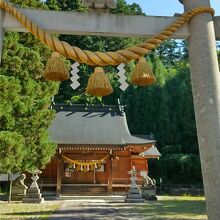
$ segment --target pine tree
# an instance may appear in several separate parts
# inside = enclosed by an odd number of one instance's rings
[[[16,133],[24,139],[25,150],[24,151],[25,157],[19,170],[20,172],[25,171],[31,171],[42,168],[48,163],[55,152],[56,145],[50,142],[48,138],[47,130],[51,122],[55,116],[55,112],[49,109],[51,98],[58,92],[58,84],[53,82],[46,81],[43,77],[43,72],[45,63],[51,52],[34,37],[28,33],[6,33],[4,40],[4,47],[2,61],[2,66],[0,69],[0,78],[1,92],[0,115],[0,130],[6,132],[11,132],[11,142],[16,141],[16,136],[12,134]],[[13,1],[13,3],[20,4],[24,7],[47,7],[40,1]],[[23,154],[20,154],[21,158],[23,158]]]

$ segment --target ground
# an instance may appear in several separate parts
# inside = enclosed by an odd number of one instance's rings
[[[185,219],[191,220],[196,219],[203,220],[207,219],[205,207],[205,199],[202,197],[176,197],[165,196],[159,197],[158,201],[151,202],[147,202],[143,204],[129,204],[125,203],[121,200],[114,201],[114,200],[97,199],[91,200],[85,200],[79,199],[75,200],[53,201],[47,201],[43,204],[28,204],[16,203],[8,204],[5,202],[0,202],[0,219],[37,219],[60,220],[81,219],[96,220],[114,219],[123,220],[127,219],[131,220],[148,219],[156,220]]]
[[[13,202],[9,204],[10,203],[4,202],[0,202],[0,218],[1,220],[8,219],[12,220],[17,219],[15,220],[26,219],[48,219],[52,212],[56,210],[60,207],[61,203],[60,201],[46,201],[45,203],[41,204],[26,204],[19,202]]]

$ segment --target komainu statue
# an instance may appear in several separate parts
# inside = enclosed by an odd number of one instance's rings
[[[24,189],[25,189],[29,188],[24,184],[24,180],[26,179],[26,175],[24,174],[20,174],[13,182],[12,186],[17,186]]]
[[[12,200],[16,201],[20,201],[21,200],[25,197],[26,197],[26,193],[28,188],[24,183],[25,178],[26,180],[26,176],[25,174],[21,174],[13,181],[12,188]]]
[[[144,174],[142,175],[143,181],[142,186],[144,186],[150,188],[156,188],[156,180],[151,178],[146,174]]]
[[[142,192],[142,196],[147,200],[157,200],[156,193],[156,183],[155,179],[150,178],[148,175],[147,171],[143,171],[142,170],[141,175],[143,179],[141,190]]]

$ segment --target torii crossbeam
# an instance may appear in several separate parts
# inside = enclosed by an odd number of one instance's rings
[[[218,63],[215,42],[220,39],[220,17],[213,17],[208,13],[204,13],[196,16],[186,25],[172,36],[172,38],[181,39],[187,39],[189,42],[189,49],[190,63],[194,103],[198,137],[203,177],[209,220],[220,220],[220,211],[219,207],[220,201],[220,112],[220,76]],[[19,9],[24,14],[44,29],[50,32],[63,34],[84,35],[124,36],[128,37],[133,36],[149,37],[158,33],[174,21],[175,17],[134,16],[117,15],[100,13],[57,12],[51,11],[23,9]],[[0,9],[0,53],[5,31],[27,32],[27,30],[13,17]],[[182,0],[186,12],[196,7],[203,6],[210,6],[210,0]]]

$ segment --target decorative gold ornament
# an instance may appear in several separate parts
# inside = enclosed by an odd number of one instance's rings
[[[86,89],[86,93],[87,93],[93,96],[98,96],[100,97],[110,95],[113,91],[113,89],[110,83],[108,76],[104,73],[104,69],[100,67],[96,67],[94,73],[92,73],[89,79],[88,84]]]
[[[44,73],[44,77],[49,80],[56,81],[60,81],[67,80],[69,78],[69,74],[67,70],[66,65],[62,59],[61,58],[59,53],[55,52],[53,52],[51,56],[52,57],[48,59],[45,69]]]
[[[154,75],[153,74],[152,69],[148,63],[146,62],[145,58],[141,57],[136,65],[132,75],[132,79],[131,80],[134,85],[143,86],[145,86],[153,84],[156,82],[156,79]]]

